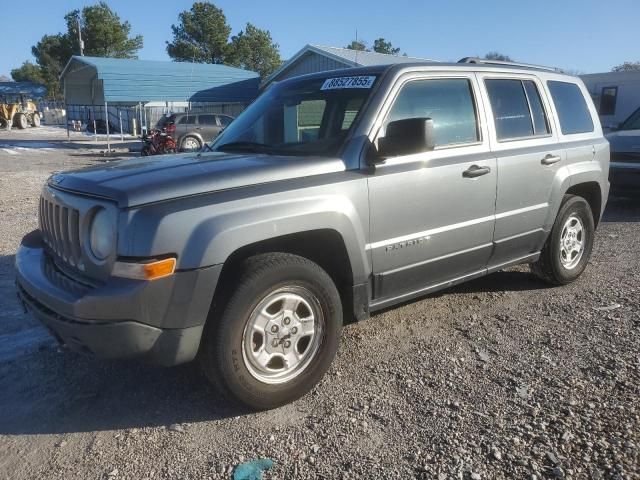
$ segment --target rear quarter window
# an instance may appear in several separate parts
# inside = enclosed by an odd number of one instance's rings
[[[561,130],[564,135],[594,132],[594,125],[586,101],[578,85],[570,82],[552,81],[548,81],[547,84],[558,114]]]

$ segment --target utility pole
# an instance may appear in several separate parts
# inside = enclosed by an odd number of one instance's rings
[[[80,15],[78,14],[76,18],[77,22],[78,36],[80,52],[80,56],[84,56],[84,43],[82,39],[80,21]]]

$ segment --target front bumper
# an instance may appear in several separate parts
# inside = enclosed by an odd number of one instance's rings
[[[636,196],[640,196],[640,163],[622,162],[610,162],[609,179],[611,186],[611,190],[614,194]]]
[[[201,336],[221,269],[217,266],[188,271],[180,271],[171,276],[152,281],[143,281],[112,277],[98,285],[87,285],[63,273],[45,251],[38,231],[26,235],[16,255],[17,284],[18,294],[24,304],[52,333],[57,339],[71,348],[111,359],[139,357],[161,365],[175,365],[192,360],[197,353]]]

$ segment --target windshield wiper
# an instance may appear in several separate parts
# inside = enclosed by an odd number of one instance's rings
[[[216,147],[217,150],[222,151],[240,151],[259,152],[259,153],[272,151],[273,147],[268,145],[256,142],[244,141],[239,141],[237,142],[230,142]]]

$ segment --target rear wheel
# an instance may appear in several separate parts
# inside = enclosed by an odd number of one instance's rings
[[[23,113],[17,113],[14,117],[14,125],[20,129],[26,129],[28,126],[28,121],[26,115]]]
[[[245,261],[238,282],[225,307],[219,312],[214,311],[205,331],[200,358],[204,372],[225,394],[254,409],[269,409],[288,403],[304,395],[318,383],[329,367],[337,351],[342,323],[342,309],[339,295],[333,282],[326,272],[310,260],[290,254],[274,253],[254,256]]]
[[[184,151],[196,151],[200,149],[201,148],[201,144],[198,138],[197,138],[193,136],[187,136],[182,140],[181,149]]]
[[[557,216],[550,234],[537,262],[532,265],[533,272],[542,279],[552,284],[558,285],[567,284],[577,279],[585,269],[590,257],[594,240],[595,226],[591,209],[587,201],[580,196],[566,195]]]
[[[32,117],[32,123],[33,127],[38,127],[41,125],[41,121],[40,114],[38,113],[34,113]]]

